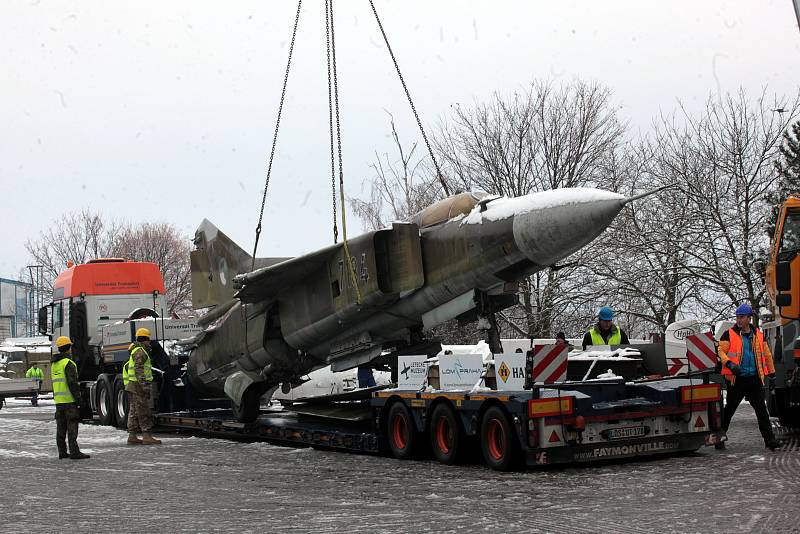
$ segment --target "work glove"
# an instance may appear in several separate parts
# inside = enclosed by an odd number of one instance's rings
[[[732,373],[733,375],[738,377],[740,374],[740,366],[737,364],[729,360],[726,365]]]

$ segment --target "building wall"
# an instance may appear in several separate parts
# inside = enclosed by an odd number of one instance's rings
[[[8,316],[0,316],[0,343],[6,339],[13,336],[14,317]]]
[[[0,342],[9,337],[21,337],[35,334],[35,320],[31,315],[32,286],[26,283],[0,278]]]

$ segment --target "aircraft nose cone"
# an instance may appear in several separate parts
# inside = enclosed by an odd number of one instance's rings
[[[535,193],[514,199],[519,201],[514,217],[513,226],[513,234],[516,244],[527,258],[539,265],[552,265],[594,240],[613,220],[623,207],[626,199],[623,195],[607,191],[588,188],[565,188]]]

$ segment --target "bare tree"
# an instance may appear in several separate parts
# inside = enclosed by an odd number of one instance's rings
[[[623,144],[625,125],[619,120],[611,103],[611,92],[602,86],[577,82],[562,86],[536,81],[526,93],[517,93],[506,99],[496,93],[488,104],[476,103],[473,107],[455,106],[452,120],[443,123],[434,143],[453,189],[472,190],[478,189],[511,197],[549,189],[594,185],[609,186],[607,171]],[[571,269],[542,271],[520,284],[520,309],[509,311],[508,316],[533,337],[551,336],[555,319],[561,321],[568,309],[574,308],[574,303],[565,292],[576,285],[570,278],[578,272]]]
[[[694,214],[687,197],[680,188],[674,186],[678,178],[658,167],[653,154],[656,149],[646,137],[635,145],[629,145],[621,158],[617,159],[609,170],[610,179],[619,191],[630,196],[667,187],[662,191],[626,206],[601,239],[590,245],[584,266],[592,273],[585,294],[595,302],[608,304],[626,319],[628,334],[646,336],[651,333],[663,334],[667,326],[677,319],[680,311],[696,292],[698,285],[686,266],[691,239],[683,229],[692,222]]]
[[[439,199],[441,192],[439,184],[425,164],[426,156],[416,156],[417,142],[413,143],[410,148],[406,148],[400,140],[393,117],[389,113],[391,133],[397,152],[396,160],[391,158],[387,152],[381,157],[376,153],[375,161],[371,166],[375,173],[369,184],[369,200],[354,198],[348,199],[355,214],[359,216],[365,229],[375,230],[389,226],[392,221],[407,220],[413,215]]]
[[[174,316],[191,311],[191,274],[189,258],[190,252],[189,238],[181,233],[176,227],[168,223],[143,223],[137,226],[127,226],[120,231],[114,243],[114,254],[131,260],[153,262],[159,266],[165,283],[167,306],[167,315]]]
[[[777,98],[768,98],[765,91],[753,101],[742,91],[736,94],[708,100],[704,111],[697,117],[691,115],[681,106],[681,125],[676,116],[662,118],[655,128],[657,166],[678,179],[693,211],[690,224],[681,229],[692,240],[684,247],[689,271],[701,286],[694,296],[713,319],[730,316],[730,305],[746,301],[758,306],[764,296],[764,288],[758,260],[764,256],[769,244],[765,231],[769,216],[768,194],[774,189],[777,178],[773,165],[778,153],[782,134],[800,110],[800,93],[790,104],[778,103]],[[788,110],[787,117],[772,111],[779,106]]]
[[[67,266],[68,261],[77,264],[85,263],[92,259],[104,257],[120,257],[141,261],[151,261],[159,265],[164,278],[169,315],[191,310],[191,296],[189,255],[190,249],[188,236],[184,236],[172,225],[165,223],[144,223],[137,226],[104,220],[101,215],[85,209],[79,212],[65,214],[59,219],[35,241],[28,240],[25,246],[34,263],[43,266],[43,286],[46,293],[52,292],[54,280]]]
[[[68,261],[78,264],[95,258],[112,256],[116,239],[121,229],[118,223],[105,221],[99,214],[86,209],[65,214],[48,229],[40,234],[38,241],[27,240],[25,247],[34,263],[43,266],[43,282],[45,291],[52,291],[54,281],[58,274],[65,269]]]
[[[455,105],[452,121],[443,123],[435,144],[450,180],[463,189],[481,189],[492,193],[517,196],[535,191],[602,183],[603,162],[619,147],[627,128],[618,118],[610,101],[612,92],[603,86],[576,81],[559,87],[547,82],[534,82],[526,93],[517,93],[506,99],[496,93],[488,104],[477,103],[471,108]]]
[[[625,208],[605,234],[554,269],[541,271],[521,282],[520,305],[505,311],[503,316],[530,336],[544,337],[559,329],[577,336],[596,320],[597,307],[607,303],[619,312],[618,321],[633,337],[663,332],[668,324],[688,315],[714,320],[730,315],[731,304],[747,301],[759,304],[765,295],[758,263],[769,243],[764,231],[769,221],[770,193],[776,190],[775,165],[783,133],[800,113],[800,93],[789,103],[762,94],[753,100],[743,92],[709,99],[704,110],[694,115],[681,105],[676,113],[659,117],[651,134],[634,144],[625,141],[625,125],[617,119],[607,88],[576,82],[565,87],[534,83],[528,92],[505,98],[495,95],[490,103],[456,107],[433,141],[453,189],[486,191],[511,196],[560,187],[597,186],[632,195],[669,185],[673,186]],[[392,130],[400,156],[391,166],[387,156],[377,162],[373,196],[363,204],[375,208],[372,227],[420,209],[429,199],[409,185],[408,177],[424,171],[427,161],[402,148],[393,124]],[[411,210],[410,197],[421,201]]]

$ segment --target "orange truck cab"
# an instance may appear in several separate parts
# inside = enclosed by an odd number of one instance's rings
[[[128,261],[120,258],[101,258],[77,265],[68,264],[68,268],[59,274],[54,282],[52,302],[38,310],[38,329],[41,334],[48,335],[53,342],[60,336],[68,336],[72,342],[72,355],[77,364],[80,384],[100,385],[104,410],[99,412],[108,414],[113,404],[115,379],[127,357],[127,351],[123,350],[112,353],[104,352],[102,329],[107,325],[128,319],[134,319],[162,315],[166,309],[164,281],[156,263]],[[99,401],[93,388],[91,394],[87,395],[93,409]],[[88,415],[89,406],[88,402],[84,412]],[[53,343],[52,352],[57,350]]]
[[[768,407],[771,415],[778,418],[782,425],[788,427],[800,427],[800,196],[792,195],[784,202],[780,209],[770,249],[769,261],[765,269],[765,284],[773,309],[774,321],[761,324],[773,353],[776,375],[773,384],[769,384]]]
[[[100,258],[82,264],[70,266],[56,277],[53,290],[53,302],[39,310],[39,331],[55,339],[62,335],[70,337],[73,343],[73,355],[78,359],[91,355],[91,347],[100,345],[100,328],[104,325],[128,318],[139,310],[148,310],[161,314],[166,308],[164,282],[158,267],[155,263],[127,261],[117,258]]]

